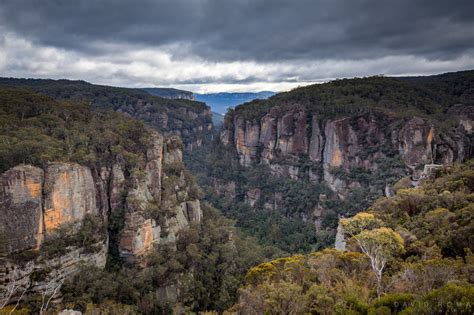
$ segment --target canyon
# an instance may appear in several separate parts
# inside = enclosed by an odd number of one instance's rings
[[[8,303],[46,294],[60,304],[62,300],[61,285],[79,274],[85,264],[109,273],[116,269],[136,268],[134,272],[146,272],[148,267],[160,275],[165,265],[180,276],[172,280],[152,274],[152,292],[162,300],[185,303],[186,282],[177,279],[193,279],[200,265],[184,269],[189,261],[198,260],[216,248],[225,253],[237,251],[242,245],[241,235],[250,235],[252,246],[263,246],[266,259],[331,247],[335,238],[338,249],[345,249],[346,242],[338,219],[361,212],[381,196],[394,197],[398,190],[417,187],[436,170],[467,162],[474,154],[474,113],[470,88],[464,88],[461,94],[452,93],[445,85],[472,84],[469,72],[455,76],[454,83],[444,78],[440,82],[414,83],[405,79],[372,78],[337,81],[298,89],[238,106],[226,114],[222,128],[214,131],[211,109],[205,104],[184,99],[162,99],[141,90],[96,86],[83,81],[53,80],[0,79],[0,103],[5,122],[0,150],[3,172],[0,176],[0,290],[16,285],[17,289],[9,298]],[[223,229],[218,232],[201,230],[207,212],[214,221],[220,211],[228,218],[235,220],[235,225],[210,222]],[[241,279],[230,276],[235,295],[245,275],[239,270]],[[162,261],[170,252],[184,257]],[[222,243],[209,245],[212,237]],[[263,254],[254,261],[262,262]]]
[[[473,156],[474,135],[472,129],[474,118],[472,99],[472,70],[457,73],[412,79],[376,77],[341,80],[300,88],[273,96],[266,100],[257,100],[238,106],[226,114],[223,126],[212,148],[217,152],[204,154],[203,162],[192,170],[197,173],[207,164],[207,172],[202,172],[200,184],[206,188],[208,198],[227,215],[237,220],[237,224],[266,244],[276,244],[286,251],[295,251],[294,244],[313,244],[313,249],[334,244],[339,218],[353,215],[368,207],[379,197],[394,195],[396,189],[416,187],[437,168],[466,162]],[[297,248],[303,251],[311,250],[309,247]],[[273,233],[277,235],[276,239],[268,238]]]

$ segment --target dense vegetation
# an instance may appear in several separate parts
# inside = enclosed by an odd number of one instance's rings
[[[113,271],[103,271],[93,267],[86,267],[75,277],[67,282],[63,288],[65,305],[77,309],[86,310],[102,309],[113,313],[114,308],[128,310],[132,313],[153,314],[168,314],[175,310],[199,311],[210,310],[224,311],[236,302],[237,291],[243,280],[246,270],[264,259],[264,254],[254,240],[241,236],[230,221],[226,219],[215,209],[203,204],[204,218],[201,223],[181,232],[176,245],[171,244],[158,246],[147,258],[145,268],[136,267],[126,267]]]
[[[268,112],[271,107],[278,106],[282,112],[297,105],[304,106],[309,112],[316,113],[322,116],[333,116],[360,113],[376,110],[388,111],[408,117],[415,115],[436,117],[441,122],[450,116],[445,114],[449,108],[455,104],[474,105],[474,71],[464,71],[436,76],[413,78],[399,78],[378,76],[365,78],[335,80],[324,84],[319,84],[298,88],[286,93],[280,93],[266,100],[258,100],[236,107],[235,111],[241,116],[250,119],[258,118]],[[445,125],[450,125],[448,120]]]
[[[400,185],[395,197],[378,199],[368,210],[342,222],[345,228],[349,252],[327,249],[304,256],[300,255],[275,260],[253,267],[246,275],[246,285],[240,291],[240,302],[234,307],[241,312],[248,314],[272,313],[277,314],[471,314],[474,303],[474,281],[472,277],[474,265],[474,207],[474,160],[463,165],[445,169],[439,172],[434,179],[424,182],[421,187],[408,189]]]
[[[49,96],[57,100],[78,101],[85,103],[90,104],[92,108],[102,110],[113,110],[127,113],[133,117],[142,120],[147,124],[163,132],[175,131],[179,129],[187,129],[191,130],[197,126],[212,122],[210,116],[198,116],[197,114],[206,112],[208,108],[204,103],[181,99],[168,99],[154,96],[143,90],[96,85],[83,81],[59,80],[27,79],[0,78],[0,86],[7,87],[16,87],[26,89]],[[187,134],[182,136],[186,138]],[[193,113],[190,117],[189,113]]]
[[[139,166],[143,166],[145,149],[150,142],[150,134],[142,122],[127,118],[121,114],[110,111],[92,111],[88,104],[66,101],[56,101],[47,96],[15,88],[0,88],[0,173],[21,163],[44,166],[49,162],[75,162],[95,168],[117,162],[123,163],[125,168],[131,171]]]
[[[217,138],[211,145],[194,150],[184,157],[187,168],[197,176],[199,184],[204,190],[206,199],[228,217],[236,220],[236,225],[247,233],[255,237],[270,251],[288,253],[303,253],[333,245],[335,232],[339,216],[350,216],[367,207],[377,198],[382,196],[386,183],[394,183],[406,174],[403,162],[396,154],[376,161],[379,166],[376,172],[357,167],[349,172],[340,169],[332,170],[335,176],[357,181],[362,185],[350,191],[344,200],[339,199],[324,182],[312,181],[308,176],[297,179],[272,175],[270,167],[266,165],[255,163],[248,167],[244,167],[239,164],[234,147],[222,145]],[[301,173],[310,170],[322,177],[320,164],[310,161],[307,156],[302,156],[296,161],[288,161],[291,165],[298,167]],[[321,230],[315,232],[315,223],[311,220],[314,210],[323,209],[320,221]],[[257,189],[260,197],[251,207],[246,192]],[[225,189],[233,191],[230,195]],[[280,164],[287,163],[282,160]],[[230,182],[232,187],[228,187]]]
[[[262,165],[246,168],[239,165],[232,148],[226,147],[216,141],[210,146],[206,146],[193,151],[185,157],[186,167],[197,176],[199,184],[204,190],[206,199],[228,217],[236,220],[236,225],[247,233],[257,238],[261,245],[265,245],[267,251],[275,254],[305,252],[326,246],[331,242],[329,236],[323,231],[320,236],[315,234],[314,225],[310,222],[303,222],[301,215],[310,216],[313,209],[317,206],[319,199],[319,194],[330,194],[329,188],[322,184],[314,184],[307,181],[298,181],[287,178],[270,176],[270,171],[268,167]],[[261,190],[262,198],[252,207],[246,199],[246,192],[257,187]],[[225,191],[225,185],[230,182],[235,184],[231,193]],[[276,193],[280,209],[273,209],[275,202]],[[219,194],[215,193],[220,190]]]

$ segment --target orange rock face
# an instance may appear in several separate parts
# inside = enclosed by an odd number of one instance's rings
[[[339,149],[335,149],[332,155],[331,162],[330,160],[330,165],[333,167],[338,167],[342,165],[342,157],[341,150]]]
[[[411,172],[423,165],[432,163],[443,164],[451,164],[456,161],[461,162],[472,154],[472,147],[470,138],[473,113],[467,109],[460,108],[453,117],[459,118],[459,128],[452,131],[435,130],[434,124],[427,119],[418,117],[404,118],[388,113],[372,112],[343,116],[328,117],[309,112],[307,108],[295,104],[289,111],[287,107],[272,106],[267,112],[248,119],[244,111],[241,115],[238,109],[226,116],[226,123],[220,137],[223,144],[235,146],[241,166],[249,166],[254,162],[270,165],[273,174],[280,176],[288,176],[295,179],[302,178],[325,180],[333,191],[340,193],[351,183],[345,183],[343,179],[331,175],[333,168],[342,168],[346,173],[355,168],[361,168],[371,171],[377,170],[381,161],[387,158],[393,158],[398,154],[403,159],[407,172]],[[312,169],[304,171],[297,170],[300,159],[307,157],[313,163]]]
[[[34,180],[35,179],[29,178],[25,178],[25,184],[32,198],[36,198],[40,197],[41,191],[42,186],[41,188],[42,183]]]
[[[62,225],[81,221],[86,214],[97,214],[96,203],[96,195],[93,180],[90,169],[76,164],[57,163],[49,165],[46,172],[45,185],[47,188],[45,201],[44,220],[44,225],[46,234],[53,231]]]

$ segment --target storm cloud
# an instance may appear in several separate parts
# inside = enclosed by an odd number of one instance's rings
[[[2,75],[83,79],[98,83],[132,86],[174,86],[198,90],[224,90],[286,89],[302,84],[322,81],[333,78],[370,75],[383,73],[392,75],[425,74],[474,68],[474,1],[360,0],[343,1],[337,0],[248,0],[218,1],[194,0],[142,1],[98,0],[94,1],[26,0],[0,0],[0,70]]]

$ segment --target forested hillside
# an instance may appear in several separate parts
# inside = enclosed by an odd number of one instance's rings
[[[2,140],[0,144],[0,173],[18,164],[29,164],[37,166],[44,166],[53,161],[70,162],[75,162],[93,167],[102,164],[109,163],[119,155],[126,165],[131,166],[145,162],[141,156],[150,140],[150,136],[142,121],[130,119],[121,114],[110,111],[91,111],[90,105],[85,102],[63,101],[57,101],[46,95],[31,92],[23,89],[1,87],[0,92],[0,127]]]
[[[155,95],[163,98],[172,99],[182,99],[195,100],[193,93],[189,91],[182,90],[171,88],[145,88],[141,89],[144,90],[153,95]]]
[[[270,108],[277,107],[280,111],[290,110],[296,105],[302,105],[308,112],[331,116],[342,116],[353,113],[358,113],[372,109],[377,109],[405,116],[422,115],[438,115],[442,116],[452,107],[457,104],[470,106],[474,105],[474,71],[463,71],[432,76],[418,77],[401,77],[403,78],[378,76],[373,77],[335,80],[327,83],[301,87],[285,93],[280,93],[266,100],[257,100],[237,107],[234,112],[248,119],[259,118],[266,114]]]
[[[170,99],[154,96],[143,90],[139,89],[122,88],[90,84],[84,81],[58,80],[28,79],[0,78],[0,86],[20,87],[44,94],[59,100],[69,100],[82,101],[97,109],[109,109],[120,112],[142,121],[149,126],[153,127],[165,134],[175,134],[180,136],[187,147],[191,148],[200,146],[212,129],[212,116],[209,107],[203,103],[185,99]]]

